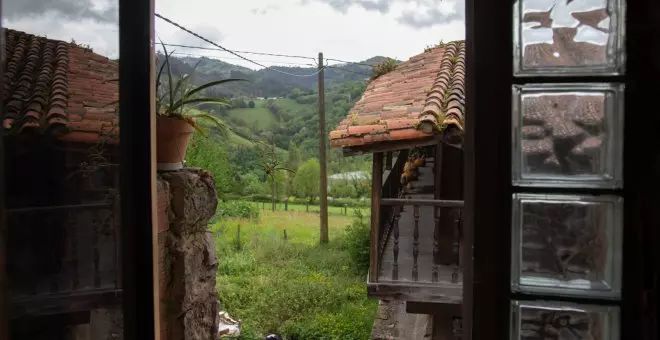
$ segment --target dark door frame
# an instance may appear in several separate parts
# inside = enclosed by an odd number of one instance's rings
[[[154,79],[153,74],[154,0],[118,0],[119,5],[120,77],[121,158],[120,173],[122,260],[123,294],[124,338],[128,340],[137,339],[144,340],[155,339],[156,329],[155,304],[157,291],[154,287],[154,242],[152,229],[155,213],[155,161],[153,157],[155,144]],[[0,166],[0,315],[7,316],[6,288],[2,256],[5,225],[4,202],[4,166]],[[8,339],[7,317],[0,317],[0,339]],[[3,139],[0,137],[0,164],[4,160]],[[3,72],[4,56],[0,68],[0,79]],[[4,48],[0,52],[4,55]],[[0,114],[4,112],[0,107]]]
[[[464,337],[473,340],[508,339],[510,330],[509,305],[513,295],[510,288],[511,210],[512,187],[511,181],[511,86],[515,81],[513,75],[513,0],[507,3],[485,0],[466,0],[467,86],[465,156],[465,243],[473,250],[464,252]],[[655,100],[659,96],[660,80],[660,5],[656,0],[631,0],[627,2],[626,21],[626,75],[615,79],[626,84],[625,100],[624,189],[616,192],[624,197],[623,293],[621,303],[621,339],[656,339],[658,272],[660,215],[654,212],[660,207],[660,136],[656,129],[660,124],[660,110]],[[612,81],[612,77],[562,77],[554,82]],[[601,194],[603,190],[582,190],[579,192]],[[565,189],[543,190],[549,192],[572,192]],[[538,82],[542,79],[529,78],[526,82]]]
[[[157,258],[154,254],[155,249],[154,225],[156,213],[155,122],[155,83],[153,59],[154,53],[154,0],[119,0],[120,54],[120,119],[121,157],[120,174],[122,251],[124,338],[129,339],[156,339],[157,314],[158,290],[154,288],[157,282],[154,262]]]

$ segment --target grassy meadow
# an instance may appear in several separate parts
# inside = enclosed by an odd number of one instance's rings
[[[353,211],[349,210],[349,217],[336,212],[329,213],[329,228],[330,244],[319,245],[319,213],[304,212],[305,206],[290,206],[290,211],[278,211],[260,210],[260,217],[255,219],[224,218],[210,226],[215,237],[219,263],[217,286],[223,308],[234,317],[242,320],[243,333],[240,339],[261,340],[267,333],[276,332],[290,340],[325,339],[360,340],[369,338],[378,302],[366,298],[366,271],[355,264],[355,250],[362,254],[365,243],[365,233],[368,247],[367,215],[359,227],[346,227],[357,224]],[[355,237],[357,231],[361,237]]]

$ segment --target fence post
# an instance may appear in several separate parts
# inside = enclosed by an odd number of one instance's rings
[[[288,239],[288,237],[286,229],[284,229],[283,232],[283,236],[285,241],[289,240]]]
[[[285,211],[288,211],[288,200],[286,200],[285,203]]]
[[[237,226],[237,234],[236,239],[237,245],[236,243],[237,250],[241,250],[242,247],[240,238],[241,230],[241,226],[239,223]]]
[[[344,215],[348,216],[347,215],[347,204],[344,204]]]

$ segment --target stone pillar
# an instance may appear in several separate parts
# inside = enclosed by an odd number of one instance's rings
[[[168,204],[159,204],[159,216],[167,216],[168,224],[159,223],[159,289],[161,293],[161,340],[209,340],[217,338],[218,295],[216,289],[216,274],[218,263],[215,250],[214,240],[211,233],[207,231],[209,221],[215,213],[218,201],[214,180],[208,171],[188,168],[177,171],[160,173],[158,180],[158,200],[168,199]]]

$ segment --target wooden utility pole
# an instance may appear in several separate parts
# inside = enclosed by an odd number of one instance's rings
[[[324,68],[323,53],[319,53],[318,60],[318,66],[319,70],[318,75],[318,89],[319,97],[318,101],[319,105],[319,130],[320,138],[319,142],[320,162],[320,189],[319,193],[320,199],[320,243],[328,243],[329,239],[328,232],[328,213],[327,190],[327,171],[326,148],[325,108],[324,72]]]

